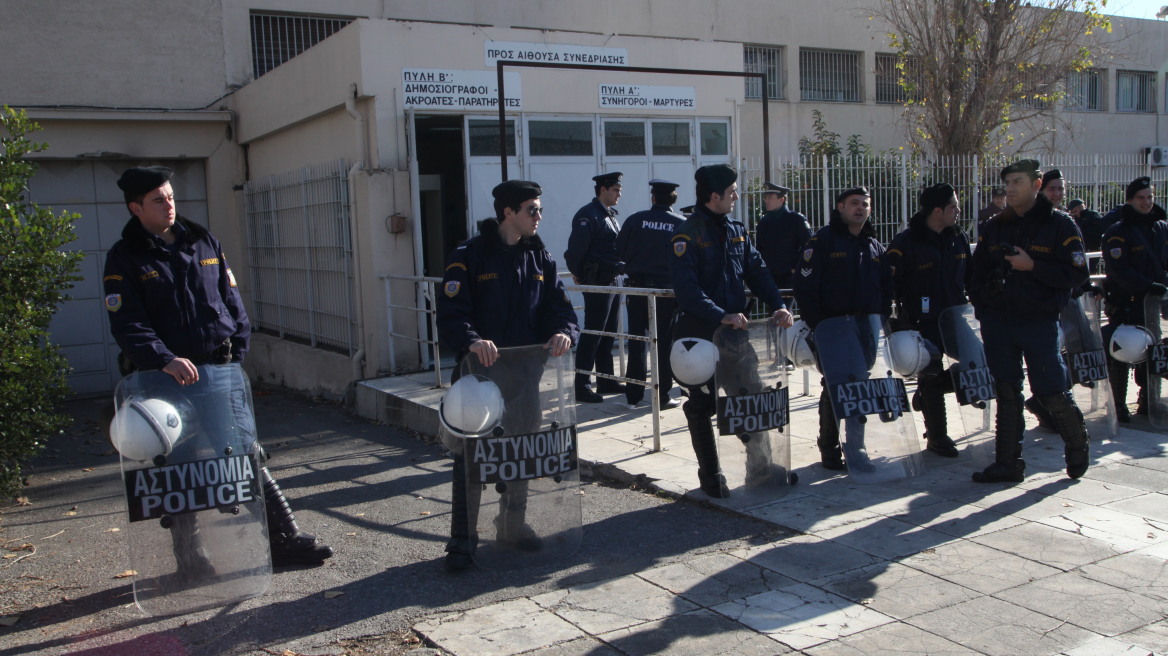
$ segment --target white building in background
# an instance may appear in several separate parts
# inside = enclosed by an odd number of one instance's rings
[[[80,212],[78,247],[87,252],[83,276],[52,330],[75,369],[70,383],[78,394],[107,393],[117,381],[116,355],[100,302],[102,262],[128,216],[114,181],[128,165],[164,164],[175,168],[180,213],[208,225],[224,244],[257,328],[247,366],[253,377],[330,395],[343,394],[352,381],[417,368],[426,361],[416,341],[387,337],[392,329],[415,338],[428,329],[413,312],[388,308],[387,288],[395,304],[421,304],[409,283],[385,284],[383,276],[440,276],[444,254],[491,214],[489,190],[500,178],[496,60],[506,59],[643,68],[765,72],[771,154],[777,159],[795,156],[799,138],[811,135],[812,110],[822,111],[831,130],[883,149],[902,146],[897,88],[884,29],[842,0],[816,2],[655,0],[576,3],[542,0],[466,0],[443,2],[375,0],[190,0],[183,3],[109,0],[97,11],[81,11],[65,0],[0,0],[5,35],[0,45],[0,103],[23,108],[46,129],[37,137],[49,143],[31,191],[36,203]],[[612,169],[625,172],[625,195],[618,207],[625,215],[648,206],[647,181],[655,176],[683,182],[681,205],[692,203],[691,172],[701,164],[761,158],[764,148],[760,80],[728,76],[508,67],[504,76],[509,177],[536,179],[545,187],[542,238],[561,260],[573,212],[592,198],[591,175]],[[1132,59],[1101,64],[1071,80],[1075,100],[1059,112],[1071,129],[1060,131],[1054,146],[1061,153],[1135,154],[1168,142],[1168,23],[1116,18],[1115,39],[1126,39]]]

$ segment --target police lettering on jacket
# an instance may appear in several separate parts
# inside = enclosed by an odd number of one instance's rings
[[[480,223],[480,234],[458,246],[449,256],[440,293],[437,300],[437,323],[440,341],[460,353],[466,352],[472,343],[481,339],[492,340],[498,347],[517,346],[544,343],[555,333],[565,333],[575,344],[579,334],[575,313],[558,277],[555,262],[547,252],[538,236],[521,239],[515,246],[507,246],[498,235],[498,220],[489,219]]]
[[[170,247],[160,238],[145,230],[137,218],[131,218],[123,228],[122,237],[108,252],[103,279],[105,302],[112,333],[124,354],[139,370],[158,370],[179,356],[204,365],[209,356],[230,338],[232,361],[241,361],[249,347],[250,326],[234,277],[228,266],[219,242],[201,226],[180,216],[172,227],[177,241]]]
[[[712,215],[705,206],[698,206],[672,238],[672,282],[678,305],[685,312],[709,323],[718,324],[725,315],[745,312],[748,306],[743,281],[757,297],[766,302],[772,311],[786,307],[779,291],[759,254],[747,236],[743,224],[724,215]]]
[[[889,314],[891,299],[890,278],[881,261],[886,252],[869,220],[857,235],[852,234],[836,210],[832,210],[829,224],[817,232],[803,248],[800,262],[795,274],[793,286],[801,318],[813,328],[823,319],[848,315]]]
[[[616,240],[618,233],[618,226],[615,219],[616,210],[604,207],[596,198],[590,203],[581,208],[572,219],[572,226],[567,249],[564,255],[566,265],[571,273],[581,280],[585,278],[584,265],[595,262],[614,276],[623,272],[623,263],[617,255]]]
[[[1057,319],[1062,308],[1071,298],[1071,290],[1082,285],[1089,277],[1082,239],[1077,226],[1069,215],[1054,208],[1044,195],[1039,194],[1033,207],[1021,218],[1009,207],[987,222],[973,254],[967,280],[967,291],[978,317],[992,316],[1005,320],[1013,318],[1044,319]],[[1030,271],[1014,270],[1004,258],[1007,247],[1025,250],[1034,261],[1034,269]]]
[[[678,228],[686,219],[679,214],[674,213],[668,205],[655,204],[652,209],[634,213],[624,222],[617,237],[616,244],[618,258],[626,263],[625,271],[629,278],[638,284],[662,288],[670,288],[670,260],[672,253],[670,246],[671,240]]]
[[[785,206],[764,215],[757,224],[756,239],[758,250],[776,282],[781,288],[790,288],[794,272],[803,246],[813,235],[805,215],[790,210]]]
[[[1151,213],[1141,215],[1131,205],[1125,205],[1118,210],[1119,220],[1104,232],[1102,251],[1107,276],[1104,285],[1108,301],[1105,305],[1110,321],[1118,323],[1144,324],[1143,298],[1152,283],[1168,284],[1168,225],[1164,208],[1154,204]]]
[[[941,310],[966,303],[965,286],[966,268],[972,253],[966,232],[955,226],[946,228],[939,233],[928,227],[924,213],[919,213],[910,219],[908,228],[897,235],[886,251],[885,264],[892,276],[894,301],[899,307],[898,316],[919,330],[922,324],[935,324]]]

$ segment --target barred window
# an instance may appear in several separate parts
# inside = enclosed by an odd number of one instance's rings
[[[768,99],[783,99],[784,82],[783,77],[784,68],[783,47],[757,46],[745,45],[744,50],[744,72],[753,73],[764,73]],[[762,99],[762,80],[755,78],[745,78],[745,98],[750,99]]]
[[[919,60],[913,57],[906,58],[903,76],[914,91],[906,91],[901,83],[902,73],[898,66],[900,56],[896,54],[879,53],[875,54],[875,82],[876,104],[902,104],[911,99],[915,99],[921,97],[918,90],[921,76]]]
[[[1065,84],[1066,88],[1065,106],[1068,111],[1103,111],[1104,79],[1102,69],[1087,69],[1082,71],[1073,71],[1068,73]]]
[[[1116,110],[1122,112],[1155,113],[1155,74],[1151,72],[1139,71],[1122,71],[1117,71],[1116,87],[1117,85]]]
[[[805,101],[844,102],[861,102],[860,53],[809,49],[800,49],[800,87],[801,99]]]
[[[1023,77],[1022,82],[1023,94],[1012,103],[1018,108],[1034,110],[1044,110],[1049,108],[1050,104],[1049,96],[1052,92],[1051,74],[1049,68],[1040,65],[1027,68],[1020,73]]]
[[[348,25],[354,19],[347,17],[312,15],[300,15],[264,12],[252,12],[250,17],[252,45],[253,75],[258,78]]]

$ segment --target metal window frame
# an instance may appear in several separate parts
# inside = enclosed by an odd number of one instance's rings
[[[750,78],[745,79],[745,100],[758,100],[762,98],[761,86],[765,83],[767,87],[767,97],[776,100],[781,100],[785,99],[784,91],[785,87],[785,47],[781,46],[748,44],[743,44],[743,70],[747,72],[764,74],[764,79]],[[760,65],[760,60],[774,58]],[[755,60],[751,62],[751,55],[756,56]]]
[[[353,22],[353,17],[252,10],[249,15],[249,26],[252,53],[253,77],[257,79]]]
[[[1070,71],[1064,81],[1065,91],[1064,107],[1066,111],[1083,112],[1101,112],[1106,110],[1105,104],[1106,94],[1106,70],[1099,68],[1088,68],[1081,71]]]
[[[1116,71],[1116,105],[1115,112],[1120,113],[1156,113],[1156,72],[1138,70],[1122,69]],[[1123,102],[1124,82],[1126,76],[1140,81],[1139,86],[1133,88],[1145,103],[1142,107],[1137,103],[1135,107],[1125,108]]]
[[[823,102],[862,103],[864,99],[863,52],[857,51],[812,48],[799,48],[800,100],[806,102]],[[832,94],[838,97],[827,97]]]

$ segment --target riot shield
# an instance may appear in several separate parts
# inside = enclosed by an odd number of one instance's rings
[[[782,360],[772,336],[772,322],[768,320],[750,321],[746,330],[737,330],[724,324],[714,332],[712,340],[719,353],[715,376],[716,385],[723,391],[717,398],[717,423],[720,435],[734,435],[745,447],[745,465],[741,490],[736,493],[746,497],[773,498],[784,495],[797,480],[797,475],[790,471],[789,393],[786,366],[773,367],[770,363]],[[734,467],[728,465],[736,456],[724,457],[723,469],[729,476],[731,485],[737,482]],[[722,453],[738,453],[735,449]]]
[[[511,569],[538,565],[571,555],[581,546],[582,520],[573,377],[575,372],[570,353],[555,358],[541,345],[501,348],[496,363],[485,368],[472,353],[460,362],[460,381],[471,377],[497,388],[501,407],[496,417],[480,423],[477,431],[459,431],[467,478],[469,525],[477,533],[477,545],[473,557],[476,564],[486,569]],[[461,409],[446,407],[457,382],[444,400],[443,412],[463,413],[467,417],[481,416],[481,408],[467,407],[482,403],[483,395],[460,394]]]
[[[993,417],[994,381],[989,371],[980,334],[980,325],[975,317],[972,305],[964,304],[944,309],[938,316],[938,325],[941,335],[943,348],[958,407],[958,416],[962,424],[962,435],[956,441],[973,465],[987,465],[993,461],[995,455]]]
[[[1147,376],[1145,391],[1150,422],[1155,428],[1168,429],[1168,385],[1165,380],[1168,376],[1168,298],[1151,295],[1147,295],[1144,300],[1145,326],[1152,336],[1152,342],[1146,362]]]
[[[838,317],[822,320],[814,330],[815,342],[836,420],[842,422],[841,441],[849,476],[860,483],[878,482],[916,476],[922,471],[922,461],[914,421],[910,414],[904,380],[887,367],[883,355],[882,323],[880,315]]]
[[[1071,392],[1076,404],[1083,414],[1090,434],[1096,437],[1108,436],[1113,437],[1118,434],[1118,419],[1107,370],[1107,357],[1101,335],[1100,301],[1096,295],[1088,292],[1077,298],[1071,298],[1060,313],[1060,325],[1065,359],[1071,379]]]
[[[171,376],[158,370],[132,373],[121,381],[115,393],[116,412],[110,433],[120,453],[129,520],[128,539],[135,601],[142,610],[153,615],[172,615],[241,601],[264,593],[270,585],[272,571],[260,470],[259,452],[249,382],[239,364],[198,366],[199,381],[182,387]]]

